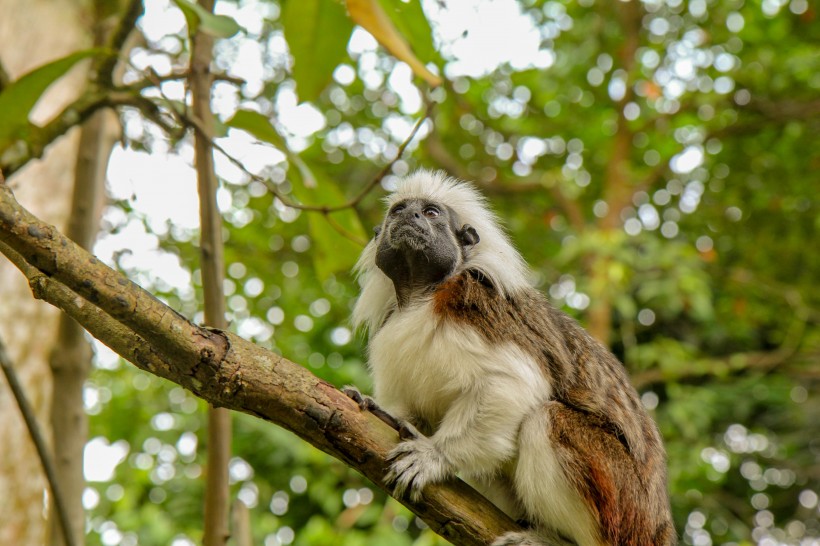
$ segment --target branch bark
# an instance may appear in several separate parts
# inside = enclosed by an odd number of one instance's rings
[[[356,404],[332,385],[312,375],[305,368],[230,333],[198,327],[129,280],[102,263],[17,204],[9,187],[0,184],[0,247],[27,276],[34,296],[58,307],[84,326],[91,334],[138,367],[180,385],[214,405],[245,412],[284,427],[316,447],[351,466],[385,490],[386,455],[398,440],[398,434],[371,413],[361,412]],[[421,503],[399,499],[441,536],[458,545],[485,545],[504,532],[518,530],[516,524],[465,483],[455,480],[429,486]]]

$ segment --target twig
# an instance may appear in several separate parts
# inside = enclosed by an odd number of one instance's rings
[[[109,89],[114,88],[114,73],[125,43],[131,33],[135,29],[136,21],[142,14],[144,9],[142,0],[130,0],[130,1],[108,43],[108,48],[114,53],[110,56],[107,56],[100,64],[97,74],[97,81],[101,87]]]
[[[203,284],[205,321],[211,327],[222,330],[227,329],[224,284],[224,245],[222,235],[222,218],[215,199],[218,187],[210,135],[213,130],[213,114],[210,106],[212,81],[210,68],[213,52],[214,38],[200,31],[191,34],[191,56],[188,82],[191,92],[192,114],[200,120],[205,130],[194,134],[195,165],[199,198],[200,236],[200,263]],[[207,411],[208,421],[207,437],[208,443],[205,489],[203,545],[208,546],[225,546],[229,537],[229,515],[230,495],[228,469],[231,453],[231,415],[228,409],[209,406]],[[199,6],[211,13],[214,8],[214,0],[199,0]]]
[[[58,484],[56,470],[47,445],[39,427],[33,409],[27,399],[2,341],[0,339],[0,365],[26,424],[30,436],[35,446],[53,497],[54,503],[61,527],[65,544],[69,546],[77,546],[70,524],[67,507]]]
[[[149,99],[133,94],[127,90],[103,90],[95,89],[86,92],[73,102],[64,108],[62,112],[55,118],[42,127],[33,129],[25,143],[25,151],[13,157],[6,163],[0,163],[0,168],[4,169],[8,178],[30,161],[41,157],[48,146],[58,138],[74,127],[81,124],[99,109],[107,107],[124,106],[133,106],[141,110],[153,108],[155,111],[156,107]]]
[[[358,245],[363,247],[367,244],[368,240],[363,240],[358,237],[345,228],[330,215],[330,213],[325,213],[327,214],[323,214],[326,220],[331,226],[335,230],[341,235],[346,238]]]
[[[0,63],[0,93],[8,85],[11,83],[11,78],[1,61]]]
[[[395,162],[399,160],[423,124],[430,114],[431,105],[418,120],[408,136],[400,145],[394,158],[381,169],[377,174],[358,194],[348,201],[339,205],[309,205],[296,203],[280,192],[276,185],[269,180],[249,171],[239,160],[234,157],[208,135],[199,120],[193,117],[178,113],[181,117],[183,122],[204,134],[209,138],[214,149],[220,152],[233,164],[250,176],[252,180],[265,184],[271,192],[287,207],[310,212],[319,212],[325,214],[336,212],[357,206],[368,193],[383,180],[390,171]]]

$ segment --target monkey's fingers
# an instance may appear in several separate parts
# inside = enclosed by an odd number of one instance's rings
[[[352,385],[346,385],[340,390],[345,394],[355,402],[356,402],[361,410],[369,410],[373,407],[377,407],[374,400],[370,397],[361,393],[361,391],[356,387]]]
[[[423,485],[420,480],[422,471],[418,466],[416,461],[409,457],[394,461],[385,477],[385,483],[389,486],[393,485],[393,493],[394,497],[399,498],[403,497],[409,491],[411,500],[417,502],[421,500]]]
[[[405,439],[411,438],[413,436],[402,435],[404,427],[403,423],[378,406],[378,405],[372,397],[363,394],[356,386],[348,385],[342,388],[342,392],[358,404],[361,411],[369,411],[395,430],[399,432],[400,438]]]

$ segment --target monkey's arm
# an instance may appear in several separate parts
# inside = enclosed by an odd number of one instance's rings
[[[395,493],[401,496],[408,488],[413,499],[419,499],[423,488],[428,484],[438,482],[453,476],[457,470],[468,475],[490,475],[515,453],[515,443],[518,428],[525,415],[533,411],[540,402],[546,399],[546,392],[536,392],[519,375],[496,373],[482,376],[473,386],[458,397],[449,408],[435,433],[429,437],[422,436],[403,442],[392,451],[388,458],[394,462],[385,480],[395,483]]]

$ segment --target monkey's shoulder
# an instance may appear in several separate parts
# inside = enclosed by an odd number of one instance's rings
[[[543,334],[554,330],[555,311],[544,296],[534,289],[522,291],[515,294],[502,294],[481,272],[474,270],[466,270],[448,279],[436,288],[432,297],[432,307],[435,314],[442,319],[470,324],[492,337],[492,333],[500,334],[507,333],[499,330],[519,329],[522,336],[529,330],[536,330]]]

